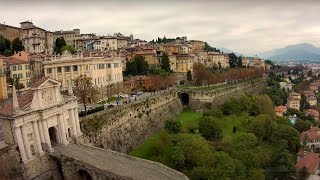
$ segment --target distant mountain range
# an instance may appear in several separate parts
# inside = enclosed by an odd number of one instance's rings
[[[314,45],[307,43],[300,43],[302,44],[290,45],[283,48],[277,49],[276,49],[258,54],[258,56],[264,59],[267,59],[275,61],[305,61],[303,62],[310,61],[314,62],[316,61],[320,62],[320,48],[314,46]]]
[[[233,53],[237,56],[240,56],[241,54],[232,50],[225,48],[218,48],[221,52],[226,53]]]

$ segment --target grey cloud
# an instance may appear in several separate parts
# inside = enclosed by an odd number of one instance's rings
[[[196,39],[207,41],[214,46],[221,47],[225,47],[243,53],[256,53],[262,51],[281,47],[293,43],[308,42],[320,46],[320,26],[318,20],[318,13],[320,10],[320,2],[313,0],[300,1],[296,0],[269,1],[257,0],[256,1],[248,0],[237,1],[235,0],[199,0],[195,1],[187,0],[163,0],[159,1],[145,0],[139,0],[135,1],[127,0],[112,0],[104,1],[100,0],[86,1],[64,0],[49,1],[31,0],[27,1],[17,0],[10,0],[12,1],[3,2],[0,8],[0,21],[17,27],[21,21],[32,20],[36,25],[52,31],[56,30],[67,29],[80,28],[82,33],[88,33],[95,32],[100,35],[112,34],[115,32],[121,32],[125,34],[133,33],[138,38],[149,40],[165,35],[168,37],[173,37],[187,35],[189,39]]]

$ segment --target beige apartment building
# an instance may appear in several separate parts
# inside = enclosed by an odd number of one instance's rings
[[[20,40],[21,33],[21,29],[17,27],[11,26],[4,24],[0,23],[0,36],[2,36],[12,42],[14,39],[19,38]]]
[[[72,55],[68,53],[64,53],[61,57],[54,57],[44,62],[43,61],[44,72],[45,76],[58,80],[61,84],[63,90],[67,90],[68,84],[68,78],[73,80],[82,75],[92,78],[92,83],[98,88],[117,88],[117,92],[121,91],[123,79],[122,70],[122,58],[118,57],[83,57],[83,54]]]
[[[206,63],[204,64],[209,67],[213,67],[214,65],[218,65],[220,64],[222,68],[228,68],[229,66],[229,56],[227,54],[223,54],[216,52],[208,52],[208,58]]]
[[[196,58],[197,62],[201,63],[208,67],[212,67],[221,65],[222,68],[228,68],[229,66],[229,56],[227,54],[223,54],[218,52],[199,52],[197,53],[196,54]]]
[[[205,42],[197,40],[191,40],[188,42],[192,45],[192,49],[195,50],[203,50],[205,45]]]
[[[6,99],[8,96],[7,89],[6,74],[7,68],[5,63],[3,59],[0,56],[0,100]]]
[[[54,41],[58,38],[59,38],[63,37],[66,43],[66,45],[70,45],[74,47],[76,47],[76,40],[80,38],[81,37],[80,33],[80,29],[74,29],[72,30],[63,31],[61,30],[62,31],[57,31],[53,32],[54,37]]]
[[[19,79],[19,83],[23,85],[23,88],[17,90],[22,91],[29,90],[31,86],[31,78],[30,80],[31,74],[30,69],[30,65],[28,61],[24,61],[20,59],[18,59],[11,57],[7,57],[9,58],[4,58],[5,63],[6,61],[7,70],[9,71],[8,76],[8,78],[12,78],[13,80],[18,79]]]
[[[293,97],[289,97],[288,99],[288,103],[287,104],[288,108],[297,109],[295,110],[300,110],[300,99]]]
[[[176,72],[177,66],[177,58],[175,54],[170,53],[169,55],[168,53],[168,56],[170,64],[170,69],[173,71],[171,72]]]
[[[43,29],[33,25],[33,23],[29,21],[19,23],[21,24],[21,29],[22,33],[21,37],[22,43],[26,51],[32,54],[35,53],[47,53],[51,54],[53,51],[53,37],[52,33]]]
[[[93,42],[92,44],[93,48],[93,50],[116,50],[126,48],[128,45],[129,38],[124,36],[103,36],[105,37],[101,37]]]

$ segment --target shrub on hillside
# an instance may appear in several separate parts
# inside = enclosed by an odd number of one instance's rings
[[[181,122],[174,120],[168,120],[170,121],[166,121],[165,125],[165,129],[170,133],[176,134],[174,133],[179,133],[181,130],[182,125]]]
[[[222,137],[222,131],[218,124],[217,123],[217,119],[209,116],[204,116],[206,117],[202,117],[199,122],[199,130],[203,137],[209,140],[220,140]]]

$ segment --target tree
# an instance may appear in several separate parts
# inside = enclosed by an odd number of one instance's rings
[[[59,38],[57,38],[55,43],[54,52],[57,53],[61,53],[61,48],[64,46],[66,46],[66,43],[63,37]]]
[[[206,51],[210,52],[211,51],[216,52],[220,52],[220,50],[216,48],[212,47],[206,42],[205,41],[204,47],[204,51]]]
[[[174,147],[172,148],[171,157],[177,169],[184,169],[182,168],[187,167],[202,166],[211,163],[213,160],[212,152],[210,147],[206,140],[204,138],[197,134],[178,134],[176,138],[174,140],[173,138]]]
[[[294,128],[298,130],[300,133],[305,131],[309,130],[310,126],[311,128],[312,122],[308,120],[297,120],[294,125]]]
[[[236,175],[236,166],[237,164],[227,153],[223,152],[217,152],[213,153],[213,160],[210,165],[211,166],[199,166],[193,169],[191,173],[191,179],[203,180],[206,179],[218,179],[222,180],[227,179],[233,179]]]
[[[9,78],[8,82],[9,82],[10,85],[14,85],[17,90],[19,91],[19,90],[24,88],[24,86],[21,82],[20,84],[20,79],[18,78],[12,79],[14,78]]]
[[[134,61],[136,62],[137,66],[137,71],[138,75],[144,75],[148,74],[149,70],[149,66],[147,62],[146,62],[144,57],[139,55],[134,57]]]
[[[188,70],[187,73],[187,79],[188,81],[192,81],[192,74],[190,70]]]
[[[309,176],[308,170],[306,166],[305,166],[298,171],[298,176],[299,180],[307,180]]]
[[[174,120],[168,120],[170,121],[166,121],[165,124],[165,129],[170,133],[171,133],[175,134],[180,132],[181,130],[182,125],[181,122]]]
[[[232,141],[233,146],[234,146],[238,149],[246,150],[246,148],[254,148],[258,141],[256,136],[252,133],[247,133],[241,132],[243,133],[240,133],[235,136]]]
[[[4,37],[2,36],[0,36],[0,53],[2,53],[6,50],[6,46]]]
[[[290,155],[288,151],[286,150],[284,146],[287,143],[282,141],[277,143],[280,144],[280,148],[279,146],[273,153],[272,156],[271,163],[270,167],[266,169],[267,178],[265,179],[276,179],[283,180],[292,179],[291,177],[295,175],[295,170],[294,165],[290,160]]]
[[[7,39],[2,36],[0,36],[0,53],[6,55],[4,56],[8,56],[12,55],[11,44],[11,42]]]
[[[199,122],[199,130],[203,137],[204,137],[209,140],[220,140],[222,137],[222,131],[217,122],[218,120],[219,119],[215,118],[209,116],[205,116],[201,118]]]
[[[85,109],[85,114],[87,114],[87,104],[91,102],[95,102],[97,99],[97,93],[98,95],[99,91],[97,91],[92,82],[92,79],[88,77],[85,75],[81,75],[74,81],[75,87],[75,93],[76,95],[83,104]]]
[[[6,49],[11,49],[11,44],[10,40],[6,39],[5,40],[5,45]]]
[[[163,69],[167,72],[170,72],[171,71],[169,58],[167,53],[163,53],[162,57],[161,58],[161,69]]]
[[[61,55],[64,51],[68,51],[72,54],[75,54],[76,52],[76,51],[74,47],[70,45],[65,45],[67,46],[63,46],[60,50]]]
[[[309,70],[307,74],[309,77],[312,77],[312,70]]]
[[[200,63],[194,63],[193,68],[193,79],[197,86],[198,85],[203,85],[204,82],[207,82],[208,85],[211,78],[212,73],[211,73],[209,69],[202,64]]]
[[[233,68],[238,67],[238,58],[234,53],[230,53],[229,56],[229,62],[230,68]]]
[[[22,44],[22,42],[19,38],[15,38],[12,43],[12,49],[14,52],[18,52],[24,50],[24,48]]]
[[[249,131],[250,132],[254,133],[256,137],[260,140],[269,140],[274,132],[277,126],[277,123],[273,121],[269,115],[262,114],[258,116],[257,116],[255,120],[249,123],[248,127]]]
[[[125,73],[127,76],[132,75],[130,76],[134,76],[138,74],[137,69],[137,65],[135,61],[130,61],[126,62],[126,68]]]
[[[134,59],[130,62],[129,60],[126,64],[126,69],[125,74],[128,75],[133,75],[131,76],[140,75],[145,75],[149,73],[149,66],[147,62],[146,62],[144,57],[140,55],[138,55],[134,57]]]
[[[6,49],[5,51],[4,49],[3,55],[6,56],[11,56],[13,54],[11,49]]]
[[[242,66],[243,68],[242,60],[242,56],[239,56],[238,59],[237,63],[237,67],[241,68]]]

